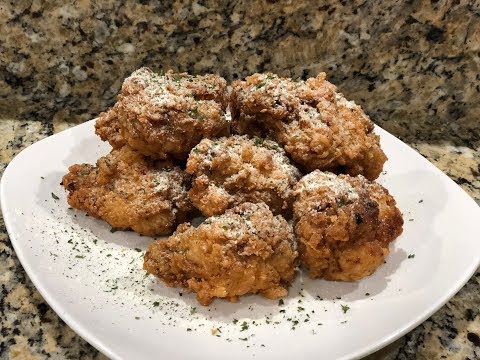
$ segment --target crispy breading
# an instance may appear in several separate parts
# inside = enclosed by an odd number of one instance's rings
[[[316,170],[302,178],[295,187],[297,199],[294,204],[294,212],[295,232],[298,240],[301,263],[308,269],[310,277],[346,281],[357,280],[370,275],[382,264],[389,251],[389,244],[402,233],[403,220],[394,200],[387,190],[377,183],[371,182],[362,176],[353,177],[346,175],[337,175]]]
[[[186,172],[193,175],[192,188],[189,192],[189,196],[193,204],[206,216],[222,214],[227,209],[245,202],[265,202],[275,214],[291,212],[291,207],[294,199],[293,188],[301,176],[300,172],[291,164],[283,149],[275,142],[258,138],[253,139],[246,136],[234,136],[215,140],[203,139],[191,152],[188,158]]]
[[[95,133],[104,141],[108,141],[113,149],[118,149],[124,146],[127,143],[121,133],[120,127],[115,109],[115,106],[105,112],[100,113],[98,118],[95,124]]]
[[[115,150],[98,160],[96,166],[85,164],[78,164],[69,167],[69,172],[63,178],[63,187],[69,191],[68,202],[72,207],[85,211],[91,215],[104,220],[116,229],[132,229],[141,234],[151,236],[171,233],[175,225],[185,220],[187,214],[192,208],[187,194],[189,182],[189,177],[184,171],[168,162],[161,163],[146,158],[126,146]]]
[[[380,147],[379,138],[374,132],[373,124],[360,107],[344,98],[342,94],[336,92],[336,87],[327,81],[325,73],[321,73],[315,78],[310,78],[305,81],[293,81],[287,78],[281,78],[273,74],[257,74],[247,77],[245,81],[235,81],[232,85],[231,103],[232,119],[232,131],[238,134],[247,134],[261,136],[268,136],[280,143],[291,157],[307,171],[318,169],[353,175],[361,174],[371,180],[378,177],[387,158]]]
[[[287,286],[293,281],[297,255],[292,228],[281,215],[274,216],[265,204],[246,203],[226,211],[224,215],[211,217],[195,228],[186,223],[179,226],[176,232],[167,239],[161,239],[152,243],[147,250],[144,261],[144,269],[158,277],[169,286],[181,286],[189,289],[197,294],[197,300],[203,305],[209,305],[215,297],[236,301],[239,296],[251,293],[259,293],[270,300],[288,295]]]
[[[147,68],[142,68],[132,73],[124,82],[116,104],[109,110],[107,120],[105,116],[101,116],[97,121],[96,132],[105,140],[111,141],[114,148],[117,141],[118,129],[121,136],[129,146],[147,156],[159,159],[175,158],[185,160],[189,152],[204,136],[210,138],[229,135],[229,123],[225,117],[225,111],[228,104],[228,97],[225,80],[217,75],[193,76],[184,73],[176,74],[170,71],[165,74],[157,74]]]

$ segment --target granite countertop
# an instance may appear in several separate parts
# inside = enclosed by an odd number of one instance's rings
[[[124,76],[140,66],[188,71],[192,73],[216,72],[231,80],[258,71],[270,71],[295,78],[313,76],[319,71],[326,71],[329,77],[347,97],[361,104],[375,122],[407,143],[447,174],[480,204],[480,89],[479,84],[480,8],[471,1],[370,2],[362,1],[294,1],[224,2],[220,5],[200,0],[182,3],[148,1],[130,2],[105,1],[101,3],[87,0],[71,3],[23,0],[0,5],[0,172],[20,150],[40,139],[91,118],[112,104]],[[101,359],[105,358],[64,324],[45,302],[27,277],[14,252],[2,220],[0,226],[0,359]],[[460,292],[435,314],[411,332],[367,359],[480,359],[480,274],[478,270]]]

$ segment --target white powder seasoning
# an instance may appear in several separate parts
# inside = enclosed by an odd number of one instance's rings
[[[142,68],[132,73],[132,75],[125,80],[124,84],[141,84],[144,88],[143,95],[158,106],[173,106],[180,101],[184,102],[186,97],[190,96],[190,100],[193,104],[195,101],[190,90],[183,87],[176,89],[176,84],[179,83],[183,76],[178,74],[171,74],[163,75],[157,74],[148,69]]]
[[[336,100],[337,104],[342,105],[350,109],[354,109],[359,108],[359,104],[358,106],[354,101],[347,100],[342,93],[336,93]]]
[[[182,170],[178,168],[175,168],[170,170],[171,169],[158,170],[153,173],[152,179],[154,187],[154,191],[160,193],[165,193],[169,200],[175,203],[181,201],[187,197],[187,190],[182,183]]]
[[[169,186],[169,179],[168,175],[169,174],[164,171],[159,171],[154,173],[153,177],[154,177],[153,181],[155,188],[154,188],[156,192],[162,192],[167,190]]]
[[[299,189],[296,191],[301,193],[305,191],[308,192],[316,192],[322,188],[326,188],[331,191],[332,191],[335,197],[341,197],[345,196],[348,201],[354,201],[358,199],[359,195],[355,189],[348,181],[341,177],[332,173],[316,170],[309,174],[302,179],[299,183]]]
[[[224,90],[225,80],[215,75],[198,76],[194,76],[183,73],[179,74],[171,72],[158,74],[147,68],[142,68],[133,72],[123,83],[122,90],[128,93],[127,89],[136,88],[140,85],[143,87],[141,93],[146,101],[151,102],[160,107],[174,107],[181,103],[185,103],[193,108],[198,101],[195,97],[200,94],[210,94],[219,99]]]
[[[237,164],[237,173],[229,175],[228,181],[233,182],[237,182],[237,178],[241,179],[246,174],[251,174],[255,179],[255,185],[259,190],[265,188],[275,189],[278,194],[285,198],[290,191],[293,185],[300,178],[300,172],[291,164],[282,148],[275,142],[258,138],[252,139],[246,136],[235,136],[228,138],[222,138],[212,141],[205,138],[194,151],[194,155],[200,157],[202,165],[211,170],[212,160],[217,157],[221,156],[225,158],[230,159],[230,163]],[[255,153],[254,157],[260,154],[265,158],[270,157],[272,162],[270,171],[266,173],[258,170],[254,164],[243,160],[242,155],[243,150],[249,146],[253,146]]]
[[[328,128],[327,124],[323,122],[322,115],[320,111],[317,108],[305,105],[302,105],[299,114],[299,120],[302,121],[300,120],[308,121],[313,128]]]

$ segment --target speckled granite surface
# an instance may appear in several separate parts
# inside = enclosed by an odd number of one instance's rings
[[[124,76],[141,65],[187,70],[192,73],[217,72],[232,80],[256,71],[271,71],[295,77],[314,75],[324,69],[347,96],[358,101],[380,125],[404,138],[441,141],[447,136],[459,145],[480,145],[480,133],[476,116],[480,109],[479,95],[480,5],[474,1],[295,1],[257,1],[254,6],[248,1],[195,1],[191,2],[151,1],[129,2],[112,0],[99,2],[87,1],[50,1],[44,6],[41,1],[22,0],[0,5],[0,114],[28,119],[81,121],[89,119],[112,103]]]
[[[0,2],[0,172],[22,148],[40,139],[94,116],[113,102],[124,75],[141,65],[186,70],[193,73],[218,72],[232,80],[256,71],[271,71],[295,77],[307,77],[323,69],[346,95],[363,105],[374,121],[411,145],[463,187],[480,205],[480,127],[478,117],[480,109],[480,5],[473,1],[410,1],[406,2],[328,1],[294,1],[224,2],[220,5],[206,1],[183,2],[157,1],[124,2],[116,1],[49,1],[46,5],[39,1]],[[2,222],[0,222],[0,359],[101,359],[105,358],[70,330],[45,303],[25,274],[15,255]],[[480,359],[480,273],[476,273],[465,287],[437,313],[402,339],[373,355],[368,359]]]

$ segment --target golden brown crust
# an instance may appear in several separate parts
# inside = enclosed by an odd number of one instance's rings
[[[403,220],[394,200],[385,188],[378,184],[369,181],[362,176],[353,177],[346,175],[336,175],[316,170],[301,179],[295,188],[297,199],[294,206],[295,231],[298,239],[301,262],[308,268],[310,277],[347,281],[360,279],[373,273],[383,262],[389,251],[387,246],[402,233]]]
[[[274,216],[264,203],[255,204],[246,203],[226,211],[224,215],[209,218],[196,228],[183,223],[172,236],[152,243],[146,253],[144,263],[144,269],[158,277],[169,286],[181,286],[196,292],[198,301],[203,305],[208,305],[216,297],[236,301],[238,296],[253,293],[259,293],[270,299],[286,296],[288,292],[287,288],[293,279],[297,256],[292,227],[280,216]]]
[[[189,179],[188,175],[179,168],[174,166],[170,163],[161,163],[146,159],[140,154],[125,146],[120,149],[113,150],[107,155],[98,160],[96,166],[85,164],[78,164],[69,167],[69,173],[63,177],[63,186],[69,191],[68,202],[72,207],[85,211],[91,215],[104,220],[116,229],[132,229],[141,234],[151,236],[171,233],[175,225],[180,222],[185,221],[186,215],[192,208],[187,195]]]
[[[114,107],[104,112],[102,112],[95,123],[95,133],[104,141],[108,141],[113,149],[118,149],[122,147],[127,143],[121,134],[120,126],[118,120]]]
[[[189,196],[193,204],[206,216],[222,214],[227,209],[245,202],[265,202],[275,214],[284,213],[289,213],[294,199],[292,188],[300,178],[300,173],[290,162],[282,148],[275,142],[258,138],[252,139],[246,136],[233,136],[214,140],[206,139],[202,140],[190,153],[187,163],[187,173],[193,175],[192,188],[189,192]]]
[[[280,143],[291,157],[308,171],[316,169],[347,173],[353,175],[361,174],[372,180],[378,177],[387,158],[380,147],[379,138],[373,131],[373,124],[360,107],[346,100],[342,94],[336,93],[336,87],[327,81],[325,73],[321,73],[315,78],[297,82],[284,78],[280,78],[273,74],[257,74],[247,77],[245,81],[235,81],[232,85],[231,103],[232,119],[232,129],[235,133],[271,137]]]
[[[228,102],[226,83],[224,79],[216,75],[192,76],[185,73],[176,74],[171,71],[163,75],[157,74],[147,68],[141,68],[133,73],[124,82],[116,104],[110,111],[112,117],[117,119],[121,135],[129,146],[147,156],[159,159],[166,159],[171,158],[186,159],[190,150],[204,137],[210,138],[229,135],[229,124],[224,115]]]

